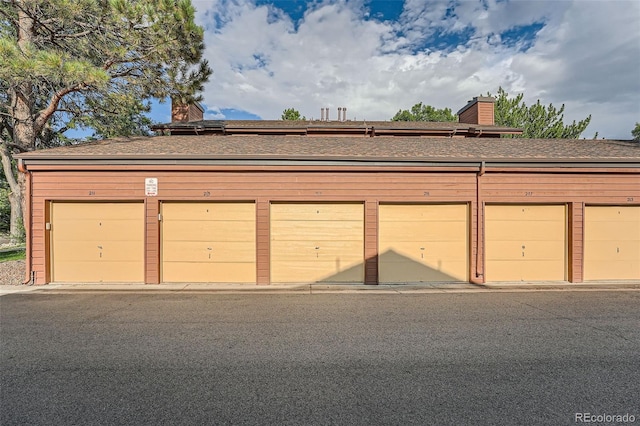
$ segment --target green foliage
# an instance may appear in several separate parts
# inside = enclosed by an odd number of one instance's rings
[[[633,140],[638,141],[640,142],[640,123],[636,123],[635,128],[631,131],[632,137],[633,135]]]
[[[8,195],[9,191],[6,181],[3,175],[0,179],[0,233],[8,233],[10,230],[10,216],[11,212]]]
[[[0,2],[0,128],[0,154],[7,183],[18,200],[23,196],[10,164],[13,154],[39,148],[72,143],[63,133],[72,128],[93,128],[95,138],[147,134],[150,121],[144,114],[149,111],[149,100],[173,98],[186,102],[202,100],[199,94],[212,72],[202,54],[204,50],[203,29],[195,24],[195,9],[189,0],[14,0]],[[22,215],[14,202],[10,232],[15,235],[19,232],[17,221]]]
[[[579,138],[590,122],[591,115],[578,122],[574,121],[566,126],[563,121],[565,104],[558,109],[551,104],[545,107],[539,101],[528,107],[523,100],[524,95],[520,94],[512,98],[500,86],[497,96],[487,94],[496,98],[494,109],[495,119],[495,125],[523,129],[523,134],[509,137],[538,138],[567,138],[574,139]]]
[[[306,117],[300,115],[300,112],[293,108],[288,108],[283,111],[281,118],[283,120],[293,121],[306,120]]]
[[[36,125],[36,143],[28,147],[28,141],[12,141],[27,149],[68,142],[60,133],[72,128],[93,128],[97,138],[146,133],[150,121],[144,115],[149,109],[148,99],[180,98],[186,101],[201,100],[199,93],[212,72],[203,58],[203,29],[194,23],[195,11],[190,0],[17,0],[9,2],[0,2],[0,79],[0,101],[10,101],[14,90],[29,85],[28,95]],[[15,119],[5,107],[0,112],[0,118],[8,129],[12,129]],[[32,23],[31,29],[23,27],[19,33],[17,22],[20,13]]]
[[[451,109],[447,108],[441,109],[437,109],[429,105],[424,105],[420,102],[412,107],[411,110],[399,110],[391,120],[394,121],[417,121],[440,122],[454,122],[458,121],[457,115],[453,114]]]
[[[15,249],[17,250],[13,250],[4,252],[0,252],[0,262],[12,261],[17,260],[24,260],[25,258],[25,249]]]

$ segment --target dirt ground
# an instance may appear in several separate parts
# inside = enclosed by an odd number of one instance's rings
[[[15,261],[0,262],[0,285],[21,285],[25,279],[25,260],[17,260]],[[3,249],[12,247],[8,234],[0,233],[0,249]]]
[[[0,285],[20,285],[24,282],[25,278],[25,260],[17,260],[15,261],[0,262]]]
[[[6,234],[0,234],[0,249],[4,248],[10,245],[10,240]]]

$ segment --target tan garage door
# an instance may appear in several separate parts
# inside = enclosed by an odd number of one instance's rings
[[[256,216],[254,203],[178,202],[167,202],[162,204],[162,282],[211,282],[256,283],[256,265],[255,261],[256,245]]]
[[[640,280],[640,206],[587,206],[585,210],[584,253],[584,280]]]
[[[51,224],[51,274],[53,282],[144,282],[144,203],[95,203],[53,202],[51,206],[50,216]]]
[[[379,279],[381,283],[424,282],[459,281],[468,281],[468,205],[379,205]]]
[[[486,269],[486,281],[561,281],[566,279],[566,209],[564,205],[489,205],[485,207]]]
[[[271,205],[271,281],[275,283],[280,282],[363,282],[364,276],[364,210],[362,204],[336,204],[284,203]]]

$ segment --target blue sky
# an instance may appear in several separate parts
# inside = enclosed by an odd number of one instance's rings
[[[337,117],[337,107],[348,107],[348,119],[385,120],[419,102],[456,111],[474,96],[495,92],[501,86],[512,95],[524,92],[528,105],[540,99],[543,104],[566,105],[565,122],[581,119],[592,113],[592,121],[582,137],[630,138],[630,132],[640,117],[640,3],[636,0],[477,0],[437,1],[415,0],[192,0],[197,11],[197,22],[205,28],[206,57],[215,71],[204,91],[205,119],[279,119],[283,109],[294,107],[308,118],[319,118],[321,108],[329,107],[333,118]],[[169,106],[154,104],[152,119],[161,122],[169,121]]]

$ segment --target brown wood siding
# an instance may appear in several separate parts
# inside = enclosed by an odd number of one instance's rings
[[[59,172],[55,173],[35,173],[33,199],[114,200],[144,199],[144,178],[150,176],[158,178],[158,199],[187,200],[230,199],[254,200],[260,198],[283,201],[294,200],[352,201],[367,198],[383,198],[387,201],[453,202],[472,199],[475,195],[475,175],[459,173],[436,173],[432,174],[408,173],[286,173],[158,172],[151,174],[144,172],[98,172],[89,174],[80,172]]]
[[[270,284],[270,204],[268,199],[258,199],[256,202],[256,270],[257,268],[256,277],[258,285],[266,285]]]
[[[470,105],[459,115],[459,122],[463,123],[483,125],[494,125],[494,102],[479,101],[475,101]]]
[[[478,124],[478,113],[477,104],[473,106],[464,111],[459,117],[459,122],[464,123],[474,124]]]
[[[583,282],[583,264],[584,230],[584,203],[569,203],[569,233],[568,237],[569,241],[569,281],[577,283]]]
[[[640,174],[631,175],[625,174],[567,174],[531,173],[487,173],[483,178],[482,194],[484,202],[499,203],[554,203],[563,204],[569,202],[582,202],[593,204],[637,204],[640,199]]]
[[[469,264],[469,277],[472,282],[480,283],[484,282],[483,242],[482,233],[484,229],[482,222],[482,205],[472,201],[470,204],[470,221],[469,225],[470,229],[469,244],[470,259]]]
[[[375,200],[369,200],[365,202],[364,235],[364,252],[365,259],[364,282],[365,284],[374,285],[378,284],[378,202]]]
[[[556,173],[549,173],[549,169],[538,169],[525,173],[512,170],[497,173],[489,167],[480,180],[482,184],[479,200],[476,193],[476,168],[457,168],[447,174],[441,167],[430,173],[428,168],[394,167],[389,169],[360,167],[346,168],[322,166],[312,166],[318,170],[305,172],[302,166],[289,167],[279,166],[270,169],[233,166],[215,170],[213,166],[166,166],[164,171],[160,166],[104,166],[90,172],[90,166],[78,166],[87,170],[52,171],[56,166],[34,166],[32,202],[32,267],[38,284],[49,282],[48,270],[49,254],[45,225],[48,220],[47,201],[57,200],[78,201],[146,201],[146,261],[145,280],[149,283],[159,282],[159,224],[157,218],[159,202],[164,200],[257,201],[257,220],[257,278],[259,284],[269,284],[269,203],[273,201],[337,202],[344,201],[365,203],[366,258],[375,261],[374,247],[377,243],[377,212],[374,207],[380,202],[429,203],[471,203],[470,278],[483,271],[482,230],[482,203],[583,204],[640,205],[640,175],[637,170],[582,170],[561,169]],[[578,209],[574,209],[570,231],[571,272],[570,281],[582,280],[582,221]],[[144,179],[148,177],[159,178],[159,192],[157,197],[145,197]],[[367,265],[367,283],[374,283],[374,262]]]
[[[159,266],[160,258],[160,249],[159,202],[156,198],[149,197],[145,201],[145,246],[145,283],[156,284],[160,283],[160,270]]]
[[[189,107],[189,118],[188,116],[189,121],[195,121],[202,120],[203,118],[203,112],[199,107],[194,104],[190,104]]]
[[[203,118],[203,111],[199,107],[194,104],[172,104],[172,122],[188,122],[202,120]]]
[[[43,284],[51,282],[51,268],[49,267],[51,251],[51,235],[46,229],[46,224],[51,221],[51,203],[47,202],[41,203],[32,203],[31,210],[32,208],[32,269],[35,273],[35,284]]]
[[[477,123],[481,125],[494,125],[494,104],[490,102],[481,102],[477,104],[478,109],[477,118]]]

